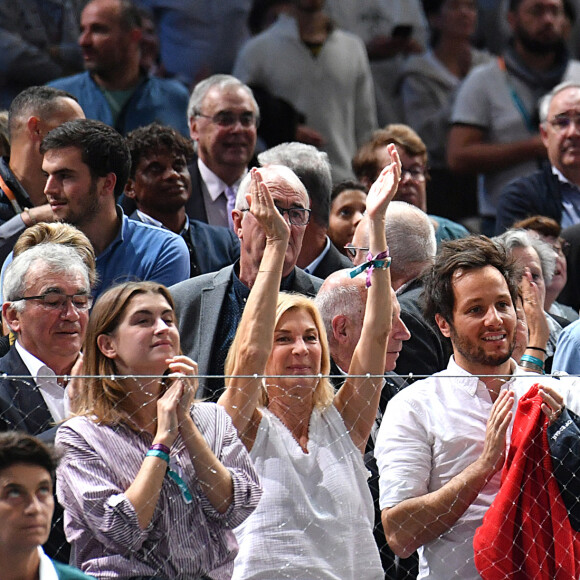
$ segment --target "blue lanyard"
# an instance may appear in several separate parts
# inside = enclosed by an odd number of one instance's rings
[[[511,98],[515,106],[519,112],[529,132],[533,134],[537,133],[537,128],[534,124],[523,102],[510,81],[509,74],[506,67],[505,61],[503,57],[498,57],[497,62],[500,70],[504,73],[507,85],[509,89]]]

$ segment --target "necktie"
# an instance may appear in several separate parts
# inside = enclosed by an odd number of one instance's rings
[[[227,186],[224,192],[226,196],[227,200],[227,214],[229,227],[233,230],[234,226],[232,218],[232,211],[235,207],[236,195],[237,193],[235,189],[229,186]]]

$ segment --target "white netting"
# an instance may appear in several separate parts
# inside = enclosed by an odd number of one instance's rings
[[[444,569],[447,579],[484,578],[579,578],[577,537],[575,529],[580,527],[580,506],[576,506],[580,485],[574,468],[580,460],[580,429],[569,410],[549,428],[533,392],[518,394],[520,406],[509,432],[511,444],[503,474],[501,469],[484,487],[475,499],[451,525],[448,518],[459,502],[451,503],[449,513],[434,513],[432,520],[420,520],[427,531],[446,528],[426,545],[426,553],[435,569]],[[271,511],[272,529],[262,533],[267,540],[261,548],[256,541],[242,542],[242,549],[264,550],[263,561],[279,561],[274,578],[374,578],[368,555],[370,547],[379,552],[385,578],[416,578],[417,554],[404,561],[394,555],[387,545],[380,520],[379,496],[398,496],[390,489],[379,489],[378,470],[372,451],[382,413],[380,412],[363,460],[371,475],[367,482],[374,502],[374,512],[369,508],[367,520],[359,507],[371,498],[332,479],[344,468],[357,470],[356,447],[341,446],[348,434],[335,431],[335,439],[316,441],[318,427],[312,422],[308,453],[320,453],[318,470],[311,466],[298,476],[309,480],[307,485],[282,490],[268,472],[265,494],[280,493],[281,509]],[[411,423],[400,433],[398,422],[406,422],[394,404],[397,416],[387,413],[377,444],[379,452],[394,455],[379,461],[379,468],[387,469],[388,486],[400,485],[401,489],[421,489],[417,496],[437,491],[476,459],[482,451],[486,424],[476,425],[485,414],[485,405],[481,415],[466,407],[455,414],[451,409],[442,410],[455,424],[446,431],[444,416],[440,417],[444,427],[432,437],[429,416],[411,415]],[[11,400],[0,399],[0,425],[3,430],[17,429],[40,434],[45,441],[54,436],[48,410],[30,377],[2,377],[10,386]],[[135,433],[136,452],[104,457],[94,482],[102,498],[106,469],[112,470],[110,496],[123,493],[121,481],[131,482],[153,437],[152,433]],[[137,569],[136,576],[171,577],[161,537],[136,537],[132,554],[131,527],[127,528],[125,557],[153,563],[148,571]],[[158,500],[152,524],[179,528],[177,518],[188,518],[183,489],[167,476],[163,483],[164,495]],[[56,525],[46,551],[64,560],[67,551],[62,532],[62,512],[56,512]],[[384,408],[394,394],[416,378],[387,376],[380,407]],[[192,528],[191,550],[204,551],[208,545],[215,544],[214,529],[206,535]],[[203,489],[195,483],[195,471],[180,472],[195,501],[205,502]],[[564,384],[565,402],[574,411],[573,380],[538,377],[527,382],[557,381]],[[84,522],[98,527],[103,509],[97,503]],[[397,433],[398,454],[384,446],[383,433]],[[334,460],[340,469],[334,471],[326,449],[340,449]],[[354,559],[350,571],[340,568],[346,553]],[[106,531],[94,529],[95,541],[106,543]],[[437,401],[423,401],[426,408],[437,409]],[[449,377],[448,389],[457,388],[456,377]],[[417,445],[428,455],[417,460]],[[501,483],[501,490],[492,508],[488,509]],[[231,457],[222,457],[216,447],[218,460],[233,461]],[[330,377],[335,386],[345,377]],[[454,455],[446,454],[445,445],[452,447]],[[258,472],[268,469],[258,460]],[[456,438],[466,424],[464,438]],[[413,439],[422,432],[425,442]],[[90,489],[82,489],[79,494],[92,494]],[[477,556],[474,564],[474,531]],[[277,377],[267,377],[265,383],[271,383]],[[82,436],[82,427],[75,430]],[[487,513],[483,527],[482,516]]]

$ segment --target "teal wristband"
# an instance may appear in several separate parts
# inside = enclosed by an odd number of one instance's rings
[[[149,449],[146,454],[146,457],[157,457],[165,461],[166,461],[168,465],[170,462],[170,458],[168,453],[162,452],[164,451]]]
[[[523,354],[520,359],[522,361],[526,361],[535,365],[536,365],[542,369],[543,369],[544,365],[544,362],[540,359],[531,355]]]

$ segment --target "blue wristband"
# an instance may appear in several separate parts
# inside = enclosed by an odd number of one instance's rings
[[[544,361],[538,358],[531,355],[523,354],[520,359],[521,361],[525,361],[533,364],[536,365],[542,369],[543,369],[544,365]]]
[[[146,454],[146,457],[156,457],[161,459],[165,461],[166,461],[168,465],[170,463],[170,459],[169,454],[159,450],[149,449]]]

